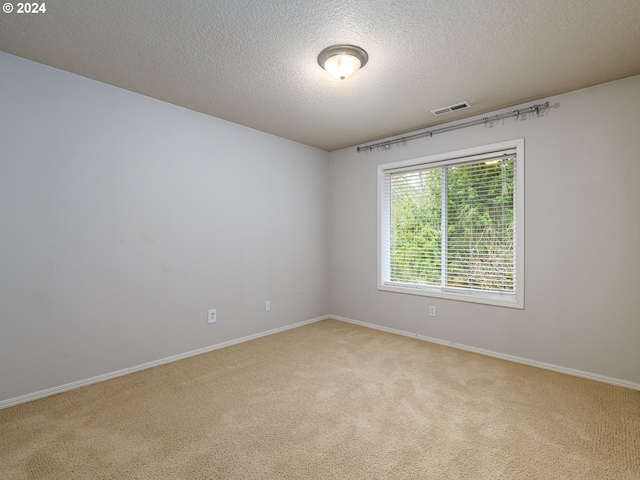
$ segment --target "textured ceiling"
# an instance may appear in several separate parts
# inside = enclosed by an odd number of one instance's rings
[[[339,0],[335,1],[285,0],[126,0],[57,0],[48,2],[46,14],[0,14],[0,50],[289,139],[330,151],[552,95],[633,75],[640,74],[640,0]],[[363,47],[369,53],[369,63],[352,78],[342,82],[334,79],[318,66],[315,59],[322,49],[335,43],[351,43]],[[429,110],[468,100],[473,108],[435,118]]]

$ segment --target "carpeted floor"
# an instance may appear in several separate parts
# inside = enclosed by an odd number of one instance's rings
[[[327,320],[0,411],[0,477],[5,479],[520,479],[640,479],[640,392],[538,369],[331,320]]]

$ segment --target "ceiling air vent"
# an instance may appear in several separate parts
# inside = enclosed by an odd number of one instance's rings
[[[471,107],[470,103],[465,101],[465,102],[458,103],[453,105],[433,110],[431,110],[431,113],[437,116],[441,115],[455,111]]]

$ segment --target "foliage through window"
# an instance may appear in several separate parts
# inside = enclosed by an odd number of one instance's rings
[[[442,156],[380,166],[381,231],[380,284],[381,289],[440,296],[514,306],[522,306],[521,243],[518,228],[522,229],[522,195],[518,195],[521,183],[523,163],[522,141],[508,142],[510,147],[494,150],[494,146]]]

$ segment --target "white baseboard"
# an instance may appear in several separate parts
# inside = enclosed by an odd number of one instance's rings
[[[313,323],[331,318],[340,321],[390,333],[404,336],[493,357],[557,372],[640,391],[640,384],[624,380],[604,376],[501,353],[456,343],[405,331],[373,324],[335,315],[326,315],[320,317],[277,328],[176,355],[109,373],[24,395],[0,401],[0,409],[6,408],[43,398],[143,370],[241,343]]]
[[[296,328],[323,320],[330,319],[329,315],[320,317],[273,329],[217,344],[183,353],[135,366],[104,374],[78,381],[1,401],[0,402],[0,409],[2,409],[25,403],[89,385],[108,380],[143,370],[223,348],[259,338],[277,333]]]
[[[369,328],[413,338],[433,343],[497,358],[570,375],[600,382],[640,391],[640,384],[624,380],[609,377],[555,365],[497,352],[430,337],[382,326],[351,319],[331,314],[329,318]]]

